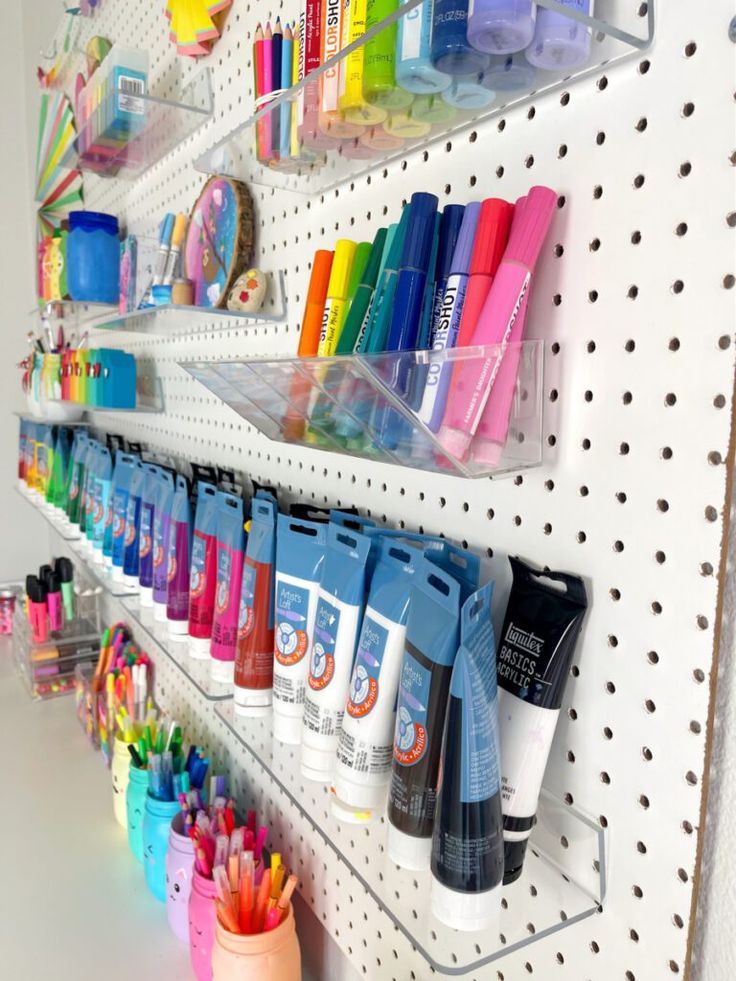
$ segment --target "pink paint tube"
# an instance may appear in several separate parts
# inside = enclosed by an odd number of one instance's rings
[[[198,484],[198,491],[192,547],[189,601],[189,653],[193,658],[209,659],[214,615],[217,569],[217,491],[214,485],[200,480]]]
[[[217,578],[211,648],[211,676],[214,681],[233,684],[234,665],[238,636],[238,622],[245,543],[243,505],[242,498],[223,492],[217,492]]]
[[[556,202],[556,193],[547,187],[533,187],[523,202],[517,203],[510,236],[503,258],[470,341],[470,346],[507,345],[529,288],[533,270],[551,221]],[[445,414],[439,436],[440,441],[448,452],[460,460],[466,459],[472,438],[476,431],[503,360],[503,350],[500,356],[462,360],[455,365]]]
[[[177,473],[176,488],[172,505],[170,522],[167,577],[168,581],[166,610],[169,634],[174,638],[186,641],[188,630],[189,597],[192,533],[189,482],[183,475]]]

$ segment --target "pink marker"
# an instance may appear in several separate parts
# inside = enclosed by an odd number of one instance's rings
[[[506,345],[510,338],[530,284],[532,273],[552,218],[556,202],[556,193],[549,188],[537,186],[531,189],[523,203],[517,203],[508,244],[468,346]],[[455,367],[439,439],[447,451],[458,459],[466,460],[472,438],[477,429],[503,360],[503,350],[499,357],[459,361]]]

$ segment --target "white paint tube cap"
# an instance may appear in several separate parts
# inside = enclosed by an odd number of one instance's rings
[[[415,871],[429,871],[431,852],[431,837],[422,838],[411,836],[399,830],[389,820],[388,827],[387,849],[390,860],[401,867]]]
[[[139,584],[138,576],[130,575],[123,575],[123,584],[127,587],[132,589],[134,588],[138,588]]]
[[[118,582],[123,582],[123,570],[122,566],[116,565],[112,565],[112,577],[113,581]]]
[[[308,779],[324,783],[330,782],[332,776],[333,766],[336,755],[334,750],[319,749],[302,743],[301,762],[301,772]]]
[[[168,632],[171,637],[177,640],[185,641],[188,636],[188,620],[173,620],[167,618],[168,622]]]
[[[146,587],[140,586],[139,601],[141,607],[153,607],[153,592],[152,587]]]
[[[246,717],[262,717],[269,714],[271,709],[272,690],[251,690],[234,685],[234,708],[235,714]]]
[[[165,623],[167,620],[167,604],[156,601],[154,601],[154,621]]]
[[[189,653],[192,658],[202,660],[209,660],[210,654],[211,638],[203,638],[193,637],[189,635]]]
[[[210,662],[210,676],[212,681],[223,684],[233,684],[234,676],[234,661],[227,661],[218,659],[213,657]]]
[[[342,767],[338,762],[334,784],[336,797],[346,806],[359,811],[378,808],[384,804],[387,794],[387,783],[378,786],[365,784],[351,779],[344,771]]]
[[[501,907],[501,896],[502,884],[482,893],[470,893],[453,890],[439,882],[433,875],[431,883],[430,902],[432,912],[439,921],[452,928],[464,931],[490,931],[494,944],[498,938]]]
[[[297,716],[289,716],[279,713],[276,708],[276,703],[274,703],[273,730],[275,738],[281,742],[290,745],[299,745],[301,741],[303,723],[301,715]]]
[[[360,808],[346,803],[340,799],[333,793],[331,796],[331,809],[334,816],[340,821],[346,823],[363,825],[367,824],[374,818],[375,814],[374,810],[370,808]]]

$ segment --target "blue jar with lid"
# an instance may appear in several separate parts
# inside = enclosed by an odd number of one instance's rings
[[[119,300],[119,275],[120,255],[119,224],[116,216],[90,211],[72,211],[69,215],[69,231],[67,251],[67,277],[70,296],[75,301],[117,304]]]

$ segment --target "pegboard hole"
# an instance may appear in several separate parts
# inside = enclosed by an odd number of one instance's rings
[[[694,772],[690,770],[686,772],[685,777],[686,782],[691,786],[696,786],[698,782],[698,778]]]
[[[650,748],[645,745],[642,749],[642,756],[646,762],[651,762],[653,758],[653,754]]]
[[[701,614],[697,616],[696,621],[697,625],[700,630],[708,630],[709,622],[707,617]]]
[[[646,810],[650,807],[650,803],[649,798],[643,794],[639,796],[638,801],[639,805],[645,810]]]
[[[603,729],[603,734],[605,739],[610,740],[613,738],[613,731],[610,727],[606,726]]]
[[[689,881],[689,876],[684,868],[680,867],[677,871],[677,877],[681,882],[686,883]]]
[[[684,103],[682,109],[682,114],[684,118],[689,118],[694,114],[695,110],[695,106],[693,102],[687,101],[689,102]]]
[[[637,245],[641,243],[642,237],[642,233],[638,230],[634,230],[636,231],[632,232],[630,240],[633,245]]]

